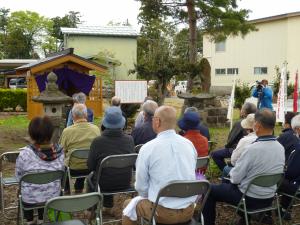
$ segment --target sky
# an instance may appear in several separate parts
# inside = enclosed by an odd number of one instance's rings
[[[137,17],[139,12],[139,3],[134,0],[82,0],[84,1],[76,0],[0,0],[0,7],[8,8],[12,11],[24,10],[28,10],[37,12],[41,15],[48,17],[62,16],[71,11],[79,11],[82,16],[81,20],[84,21],[84,25],[107,25],[107,23],[111,21],[118,22],[122,22],[128,20],[134,27],[138,27]],[[240,8],[250,9],[252,12],[250,15],[249,19],[256,19],[291,12],[300,11],[300,0],[237,0],[238,4]]]

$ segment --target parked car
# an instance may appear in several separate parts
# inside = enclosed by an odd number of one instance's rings
[[[187,83],[187,81],[178,81],[177,85],[175,87],[175,93],[177,94],[186,93]]]
[[[9,88],[13,89],[20,88],[27,88],[27,83],[25,78],[12,78],[14,79],[10,79],[9,84]]]

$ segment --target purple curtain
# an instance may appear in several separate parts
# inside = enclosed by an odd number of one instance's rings
[[[83,73],[80,73],[72,70],[68,68],[62,68],[58,69],[54,69],[53,71],[57,76],[58,77],[57,82],[56,82],[59,88],[65,90],[66,91],[71,88],[75,88],[79,91],[77,92],[82,92],[88,95],[92,88],[95,80],[95,76],[90,76]],[[36,82],[40,92],[44,91],[46,87],[48,73],[44,73],[36,76],[35,77]]]

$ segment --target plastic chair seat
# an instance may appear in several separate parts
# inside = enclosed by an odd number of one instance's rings
[[[17,177],[6,177],[2,179],[4,186],[14,185],[18,184],[18,182],[16,178]]]
[[[66,221],[56,222],[48,223],[44,223],[41,225],[86,225],[85,223],[80,220],[70,220]]]

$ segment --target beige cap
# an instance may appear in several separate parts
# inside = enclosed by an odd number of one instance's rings
[[[247,129],[253,129],[254,124],[255,120],[255,115],[252,113],[253,114],[249,114],[246,118],[241,121],[241,124],[242,128]]]

